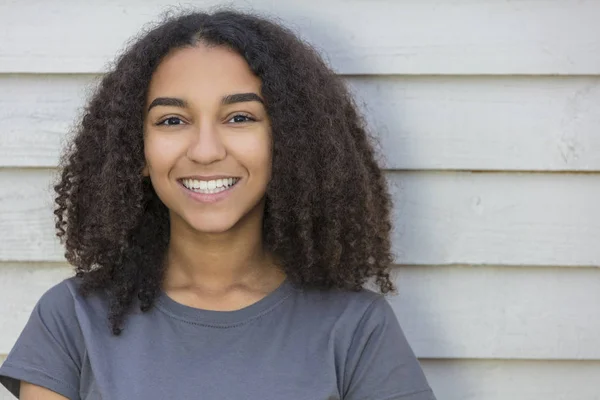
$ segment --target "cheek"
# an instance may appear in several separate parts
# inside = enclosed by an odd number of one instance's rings
[[[252,174],[257,175],[265,175],[270,176],[271,171],[272,149],[270,135],[263,133],[263,134],[244,137],[235,141],[234,146],[237,159],[249,169]]]
[[[146,162],[153,170],[160,170],[164,168],[169,167],[178,156],[181,153],[183,145],[178,141],[172,139],[165,136],[154,135],[150,134],[145,137],[144,142],[144,153]]]

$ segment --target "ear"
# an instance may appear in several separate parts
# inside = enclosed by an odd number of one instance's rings
[[[149,176],[149,172],[147,164],[145,165],[144,166],[144,167],[142,171],[142,175],[145,177],[148,177]]]

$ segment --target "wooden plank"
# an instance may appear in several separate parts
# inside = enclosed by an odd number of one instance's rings
[[[315,0],[280,2],[269,0],[235,0],[229,3],[238,9],[250,9],[276,16],[325,53],[335,70],[343,74],[527,74],[598,74],[600,70],[600,43],[597,39],[597,22],[600,15],[600,3],[561,0],[502,2],[494,0],[441,2],[432,0],[416,1],[403,0],[353,1],[336,0],[324,2]],[[0,72],[63,73],[93,73],[104,71],[107,64],[128,39],[173,3],[166,0],[133,0],[126,3],[30,0],[26,2],[4,2],[0,7],[0,44]],[[218,0],[198,0],[193,5],[202,10],[223,2]],[[25,24],[14,15],[27,15],[30,23]]]
[[[509,174],[389,172],[388,177],[392,194],[395,200],[393,244],[397,264],[469,264],[591,266],[600,266],[600,220],[597,206],[600,202],[600,174]],[[63,261],[62,249],[55,238],[50,183],[54,170],[26,169],[0,169],[0,243],[0,261]]]
[[[63,249],[55,235],[55,230],[53,217],[53,198],[52,181],[54,177],[55,170],[20,170],[0,169],[0,244],[0,261],[64,261]]]
[[[546,268],[477,266],[437,267],[424,266],[420,267],[400,267],[395,272],[400,294],[389,299],[405,331],[406,337],[418,356],[425,358],[554,359],[587,360],[600,360],[600,322],[597,317],[600,294],[597,288],[600,283],[600,268],[566,268],[556,267]]]
[[[555,362],[547,361],[483,360],[438,360],[428,359],[421,361],[422,366],[432,388],[439,399],[450,400],[505,400],[509,399],[528,400],[566,400],[570,399],[585,400],[600,400],[600,395],[595,382],[600,374],[600,362],[562,361]]]
[[[399,267],[393,273],[399,288],[399,294],[388,298],[398,317],[408,340],[419,358],[514,359],[543,359],[600,360],[600,322],[597,317],[597,306],[600,302],[600,269],[546,268],[466,267]],[[8,354],[26,322],[34,305],[46,289],[69,275],[69,268],[59,265],[1,263],[0,268],[0,292],[6,301],[0,302],[0,326],[6,327],[0,334],[0,353]]]
[[[60,152],[69,137],[68,133],[76,122],[95,83],[101,77],[90,75],[42,75],[38,76],[24,75],[0,75],[0,115],[6,123],[0,130],[0,166],[19,166],[30,167],[57,166]]]
[[[386,161],[385,166],[390,169],[431,170],[515,170],[538,171],[600,171],[600,77],[594,77],[400,77],[355,77],[348,81],[362,104],[370,126],[378,134]]]
[[[393,241],[397,264],[466,264],[596,266],[600,264],[600,216],[596,206],[600,203],[600,174],[518,174],[496,173],[404,173],[392,172],[388,174],[392,194],[395,201]]]
[[[503,170],[600,171],[600,77],[543,77],[531,78],[509,77],[351,77],[347,78],[373,130],[379,137],[386,168],[409,170]],[[101,75],[0,75],[0,119],[6,122],[0,130],[0,166],[37,167],[53,167],[57,165],[60,150],[66,139],[68,132]]]

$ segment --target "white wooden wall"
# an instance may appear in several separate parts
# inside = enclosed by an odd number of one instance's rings
[[[324,52],[337,72],[345,77],[362,102],[372,126],[380,135],[395,200],[395,248],[400,296],[389,298],[439,400],[600,400],[600,184],[600,1],[552,0],[341,0],[267,1],[236,2],[237,6],[265,11],[278,16]],[[53,233],[51,181],[64,135],[83,105],[90,88],[125,40],[172,3],[160,0],[94,1],[3,0],[0,4],[0,240],[0,359],[7,354],[41,293],[70,274]],[[193,4],[205,7],[219,2],[196,0]]]

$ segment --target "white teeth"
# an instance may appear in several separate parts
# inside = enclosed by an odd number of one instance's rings
[[[208,181],[204,181],[192,179],[183,179],[182,182],[185,187],[191,190],[201,193],[209,193],[207,194],[217,193],[223,191],[227,189],[237,182],[238,178],[226,178],[224,179],[220,179]]]

